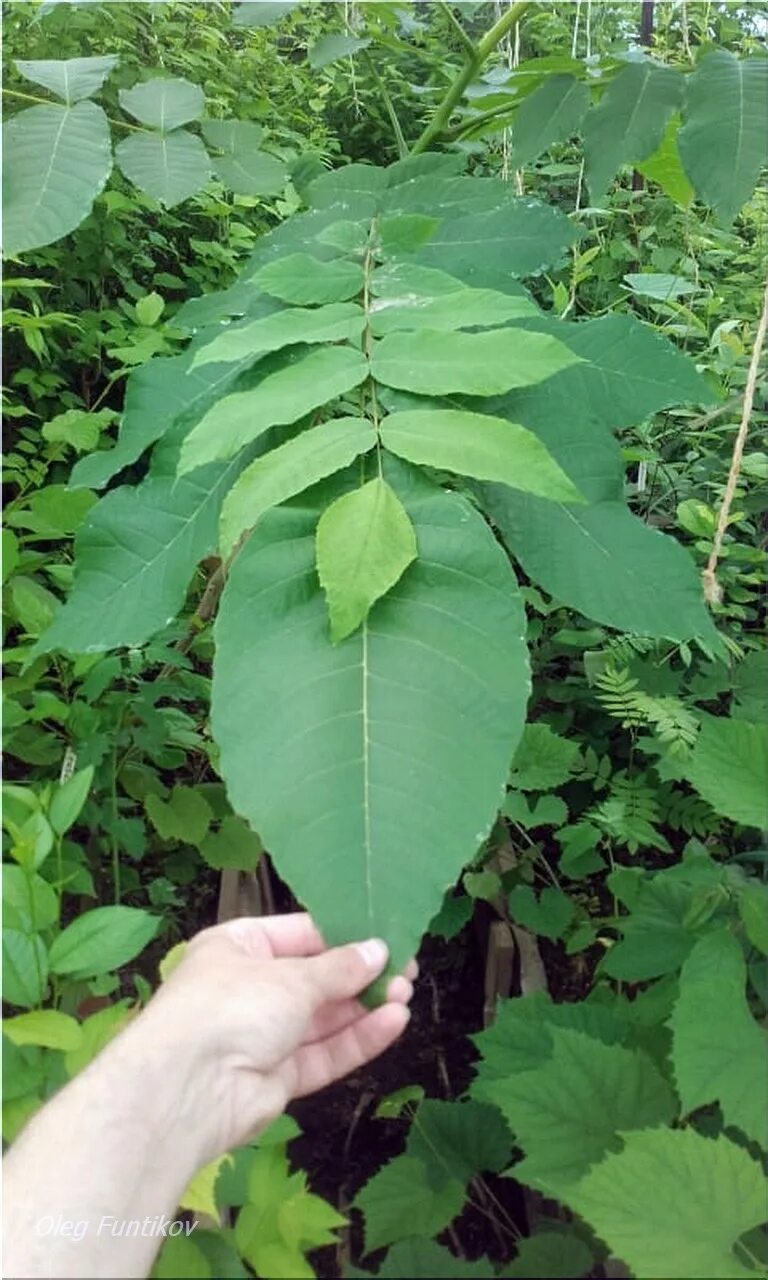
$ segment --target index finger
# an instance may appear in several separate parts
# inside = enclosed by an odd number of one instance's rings
[[[320,933],[308,913],[291,913],[283,915],[256,917],[239,917],[217,927],[223,933],[247,948],[253,944],[257,949],[266,943],[274,958],[302,957],[320,954],[326,950],[326,945]]]

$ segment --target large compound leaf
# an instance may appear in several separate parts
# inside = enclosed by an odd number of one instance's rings
[[[548,335],[511,328],[478,333],[439,332],[426,329],[414,333],[394,332],[379,340],[374,347],[370,363],[373,376],[387,386],[428,395],[454,393],[482,396],[500,394],[512,388],[538,383],[580,360],[564,344]]]
[[[227,556],[244,530],[253,527],[266,511],[348,465],[359,455],[374,447],[376,437],[372,422],[357,418],[338,418],[307,431],[257,459],[247,467],[226,497],[222,510],[220,528],[221,552]]]
[[[723,1137],[705,1137],[690,1129],[654,1129],[624,1133],[624,1148],[596,1165],[565,1197],[568,1206],[583,1216],[609,1247],[636,1275],[652,1280],[688,1280],[692,1277],[716,1277],[720,1280],[749,1280],[759,1274],[738,1260],[738,1238],[765,1220],[765,1181],[759,1164],[742,1148]]]
[[[707,716],[702,717],[702,726],[692,756],[685,766],[686,777],[706,801],[718,812],[736,822],[762,830],[768,827],[768,790],[765,785],[768,774],[768,725],[735,718]]]
[[[384,467],[416,529],[420,555],[400,581],[373,609],[360,630],[336,647],[329,644],[325,603],[314,569],[314,536],[317,519],[336,486],[267,513],[234,562],[219,612],[213,702],[213,728],[221,749],[222,770],[235,810],[249,819],[295,893],[312,913],[330,944],[373,934],[387,939],[394,968],[404,964],[462,866],[472,857],[487,832],[501,800],[508,763],[521,730],[529,686],[522,606],[509,564],[484,521],[462,497],[438,490],[400,465]]]
[[[144,192],[170,208],[199,191],[211,178],[211,167],[208,154],[199,138],[185,130],[181,129],[171,133],[136,133],[123,140],[115,149],[115,157],[124,174]]]
[[[214,459],[230,457],[244,445],[257,438],[272,426],[292,423],[314,409],[358,386],[368,374],[368,366],[360,352],[344,345],[315,349],[300,348],[268,358],[259,366],[260,380],[251,390],[233,392],[214,405],[190,433],[182,447],[179,473],[192,470]]]
[[[94,200],[104,186],[112,167],[111,146],[108,122],[101,108],[90,102],[80,102],[71,107],[54,104],[34,107],[11,118],[3,127],[4,173],[4,250],[13,255],[53,242],[76,228],[89,213]]]
[[[545,77],[541,85],[523,100],[515,116],[513,138],[513,165],[520,167],[533,161],[554,143],[567,141],[579,128],[590,103],[589,86],[569,75],[550,75]]]
[[[751,194],[768,151],[768,113],[765,106],[768,93],[768,61],[764,58],[739,59],[725,49],[717,49],[704,55],[687,79],[684,122],[677,139],[683,165],[699,196],[713,206],[724,220],[730,222]]]
[[[293,344],[334,342],[342,340],[353,341],[361,337],[364,323],[364,312],[357,304],[347,302],[312,309],[288,308],[263,318],[253,319],[231,327],[197,350],[192,361],[191,369],[212,363],[228,363],[250,359],[254,360],[267,353]]]
[[[388,449],[411,462],[451,471],[483,480],[495,480],[555,501],[574,503],[584,502],[582,496],[536,436],[525,428],[493,416],[456,410],[423,410],[391,414],[382,420],[380,431],[382,441]]]
[[[754,1019],[746,998],[746,966],[740,944],[726,928],[710,931],[697,942],[682,967],[679,993],[670,1022],[673,1033],[672,1058],[676,1083],[684,1111],[689,1112],[718,1100],[725,1125],[733,1125],[762,1147],[768,1146],[768,1108],[766,1104],[766,1084],[768,1080],[768,1034]]]
[[[102,57],[75,58],[64,60],[15,60],[15,67],[27,79],[48,89],[63,99],[69,105],[90,96],[99,89],[119,60],[114,54]]]
[[[120,107],[142,123],[156,128],[167,133],[201,116],[204,105],[204,94],[200,87],[182,78],[155,78],[119,92]]]
[[[606,1044],[577,1030],[552,1026],[548,1029],[552,1044],[551,1054],[534,1069],[486,1082],[481,1095],[498,1106],[527,1156],[515,1169],[515,1177],[549,1195],[559,1196],[587,1172],[589,1165],[620,1146],[619,1134],[628,1129],[671,1122],[677,1109],[671,1089],[648,1057],[617,1044]]]
[[[599,103],[585,117],[583,130],[587,177],[593,203],[599,203],[619,165],[643,160],[656,151],[662,140],[668,120],[680,105],[683,89],[683,78],[679,72],[648,60],[628,63],[612,81]]]
[[[78,532],[75,543],[77,563],[75,581],[70,596],[36,646],[37,653],[57,649],[72,653],[90,653],[121,646],[139,646],[172,620],[183,603],[193,571],[200,560],[216,549],[218,520],[222,499],[243,465],[239,458],[227,464],[214,463],[190,477],[151,476],[135,489],[124,486],[109,493],[94,507]]]
[[[410,519],[396,493],[380,475],[338,498],[324,511],[318,524],[316,538],[318,575],[328,601],[331,640],[336,644],[355,631],[367,616],[372,605],[391,589],[417,555],[416,537]]]

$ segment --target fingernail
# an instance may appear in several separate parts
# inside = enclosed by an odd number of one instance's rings
[[[373,970],[380,971],[384,966],[388,957],[388,947],[382,939],[373,938],[360,943],[356,944],[358,950],[366,965]]]

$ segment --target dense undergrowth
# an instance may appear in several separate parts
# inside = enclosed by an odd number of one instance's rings
[[[728,141],[733,86],[764,95],[764,32],[747,6],[659,2],[640,49],[640,5],[175,4],[11,4],[5,18],[10,201],[14,200],[14,121],[57,100],[42,61],[108,57],[93,86],[117,159],[70,225],[36,235],[22,191],[37,171],[26,147],[5,270],[7,499],[3,546],[5,594],[4,1138],[10,1141],[44,1098],[75,1074],[150,996],[164,954],[216,915],[219,885],[250,874],[265,909],[296,894],[335,941],[374,921],[402,961],[425,931],[459,945],[473,922],[489,951],[487,1017],[469,1090],[426,1099],[405,1075],[395,1098],[365,1097],[368,1110],[400,1122],[405,1150],[354,1189],[354,1203],[324,1208],[291,1161],[292,1120],[197,1178],[181,1206],[210,1220],[192,1240],[168,1240],[156,1275],[304,1275],[317,1274],[597,1276],[617,1257],[638,1277],[763,1275],[768,894],[764,846],[768,669],[760,632],[765,553],[767,379],[754,342],[764,304],[768,197],[752,160],[765,141],[753,110],[738,155]],[[352,662],[391,687],[378,719],[401,718],[370,766],[401,800],[375,802],[381,839],[364,829],[354,741],[325,729],[330,704],[309,691]],[[196,162],[162,190],[121,144],[157,145],[153,95],[165,79],[183,80],[176,132]],[[755,401],[725,528],[718,528],[737,430]],[[488,1187],[504,1170],[524,1189],[514,1223]],[[514,983],[493,981],[500,937],[517,947]],[[467,1202],[490,1221],[488,1244],[462,1237]],[[375,903],[364,900],[361,849],[384,873]],[[274,1203],[268,1221],[249,1202],[269,1165]],[[294,738],[307,731],[330,768],[317,778]],[[379,563],[350,565],[346,548],[379,537]],[[280,592],[269,614],[243,610],[266,584]],[[349,856],[318,880],[316,866],[342,841]],[[343,819],[315,831],[329,793]],[[308,585],[300,607],[286,585],[293,573]]]

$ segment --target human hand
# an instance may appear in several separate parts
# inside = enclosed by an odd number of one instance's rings
[[[175,1088],[186,1091],[182,1101],[201,1139],[201,1159],[206,1160],[244,1142],[282,1112],[290,1100],[321,1089],[382,1053],[405,1029],[416,963],[388,983],[385,1003],[368,1012],[356,998],[383,971],[388,956],[385,944],[377,939],[328,950],[307,914],[237,919],[201,932],[191,940],[178,966],[127,1034],[139,1035],[158,1053],[165,1047],[174,1064]]]

